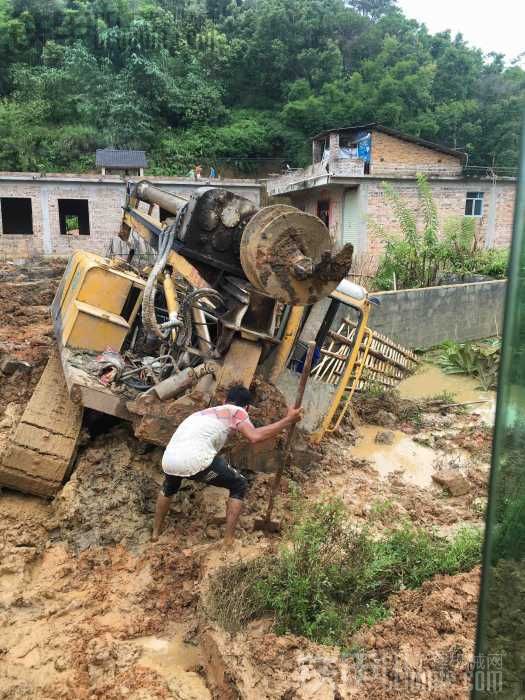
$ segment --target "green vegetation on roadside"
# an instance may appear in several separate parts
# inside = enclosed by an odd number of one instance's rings
[[[371,222],[375,229],[375,235],[381,239],[385,246],[375,277],[371,285],[373,289],[393,289],[395,285],[399,289],[430,287],[454,279],[460,280],[471,275],[481,275],[499,278],[505,277],[509,250],[480,248],[476,233],[475,219],[471,217],[449,217],[441,227],[429,184],[424,175],[418,175],[419,207],[414,211],[390,183],[382,183],[385,196],[395,214],[401,234],[388,232],[384,228]],[[419,225],[420,208],[422,212],[423,224]]]
[[[371,625],[388,616],[388,596],[405,588],[416,588],[437,574],[453,574],[471,569],[479,562],[481,554],[481,532],[472,528],[463,528],[450,540],[407,522],[378,536],[349,522],[343,506],[339,501],[302,506],[289,535],[289,542],[283,546],[278,555],[270,555],[222,569],[211,581],[207,603],[208,613],[225,628],[233,631],[241,628],[250,620],[266,615],[274,616],[276,632],[298,634],[320,643],[345,646],[354,632],[364,625]]]
[[[483,341],[459,343],[452,341],[446,341],[438,349],[437,364],[448,374],[463,374],[476,378],[480,383],[481,388],[485,390],[495,389],[497,385],[501,347],[501,341],[498,337]]]
[[[236,173],[264,173],[285,161],[296,167],[310,163],[309,137],[323,129],[375,121],[420,137],[470,151],[469,165],[516,167],[521,115],[525,102],[525,72],[518,64],[507,66],[502,56],[471,48],[460,34],[430,33],[425,26],[405,16],[392,0],[56,0],[0,0],[0,161],[4,170],[82,171],[93,168],[93,151],[99,147],[146,148],[153,173],[184,175],[197,161]]]

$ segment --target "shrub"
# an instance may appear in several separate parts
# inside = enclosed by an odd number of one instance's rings
[[[475,342],[458,343],[454,341],[447,341],[441,345],[441,353],[436,361],[447,374],[466,374],[479,380],[481,387],[485,390],[496,388],[497,383],[501,346],[501,341],[497,339],[491,339],[483,342]]]
[[[436,208],[426,176],[420,174],[417,178],[419,198],[423,215],[423,227],[418,227],[416,214],[388,182],[382,185],[387,202],[391,205],[398,222],[400,233],[387,232],[384,228],[371,222],[377,235],[385,245],[372,286],[376,289],[392,289],[394,281],[398,289],[435,286],[448,276],[463,277],[476,274],[499,278],[505,277],[508,260],[508,250],[481,248],[476,233],[475,221],[472,217],[457,216],[447,218],[441,231]]]
[[[388,615],[388,595],[407,587],[413,588],[437,574],[452,574],[471,569],[480,559],[481,533],[474,529],[461,529],[451,541],[408,523],[389,531],[379,540],[365,528],[358,528],[347,521],[342,503],[336,501],[304,507],[290,533],[290,542],[275,556],[262,558],[223,569],[211,583],[207,603],[209,613],[229,630],[237,630],[252,619],[269,613],[274,617],[277,632],[299,634],[320,643],[344,645],[351,634],[365,624],[373,624]]]

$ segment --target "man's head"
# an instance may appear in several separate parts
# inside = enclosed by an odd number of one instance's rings
[[[226,403],[231,404],[245,408],[253,402],[253,398],[251,392],[245,387],[241,384],[237,384],[231,386],[228,391],[226,398]]]

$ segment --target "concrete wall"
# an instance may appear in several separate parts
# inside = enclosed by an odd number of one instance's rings
[[[381,292],[374,295],[380,298],[381,306],[373,308],[369,323],[371,328],[406,346],[414,348],[428,349],[446,340],[453,340],[460,342],[485,338],[501,334],[502,328],[506,281],[498,280],[420,289],[404,290],[393,292]],[[336,327],[347,311],[341,306],[333,325]]]
[[[52,174],[42,175],[35,173],[0,173],[0,198],[9,197],[31,198],[34,233],[30,235],[8,235],[2,229],[2,219],[0,215],[0,258],[28,258],[41,255],[67,255],[80,248],[104,254],[112,238],[118,234],[122,217],[122,208],[125,199],[126,181],[117,176]],[[172,192],[192,192],[198,187],[210,185],[229,189],[260,205],[262,186],[254,180],[215,180],[210,183],[205,179],[198,181],[182,178],[146,177],[158,186]],[[60,234],[58,199],[84,199],[88,201],[90,235],[74,236]],[[156,207],[152,216],[159,216]]]
[[[444,172],[451,174],[461,175],[462,169],[462,159],[460,155],[455,156],[398,138],[379,131],[372,131],[371,148],[371,174],[375,175],[390,172],[405,172],[414,171],[431,173]]]

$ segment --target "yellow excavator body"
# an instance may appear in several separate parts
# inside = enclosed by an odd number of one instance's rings
[[[56,493],[69,474],[85,408],[128,420],[138,438],[164,446],[181,420],[194,411],[218,401],[233,381],[250,386],[258,372],[273,382],[285,368],[297,340],[305,309],[331,293],[350,267],[352,246],[335,253],[328,231],[320,220],[283,204],[259,209],[243,197],[219,188],[199,188],[189,199],[178,197],[143,182],[129,189],[119,237],[128,240],[132,231],[150,245],[154,260],[150,268],[133,267],[133,249],[126,261],[106,258],[91,252],[77,251],[71,256],[50,309],[57,347],[8,447],[0,459],[0,484],[48,497]],[[162,224],[154,215],[155,204],[174,215]],[[147,214],[139,203],[149,203]]]
[[[135,273],[94,253],[85,251],[76,251],[71,257],[52,305],[52,315],[56,338],[61,346],[101,352],[109,347],[120,351],[140,309],[142,294],[145,284],[145,280]]]

